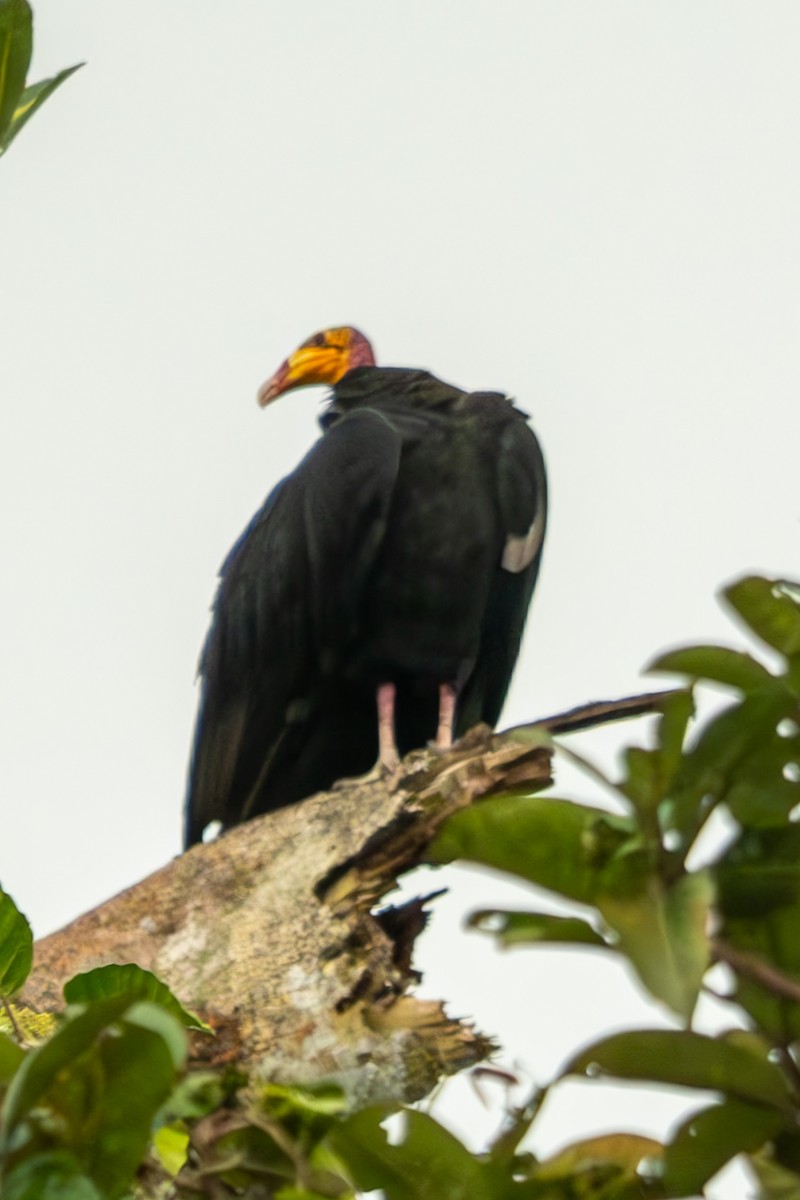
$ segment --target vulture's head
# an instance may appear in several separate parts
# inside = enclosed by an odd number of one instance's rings
[[[302,343],[261,387],[258,392],[258,401],[262,408],[287,391],[304,386],[323,384],[333,386],[352,368],[360,366],[375,366],[375,360],[372,348],[367,338],[351,325],[328,329],[315,334]]]

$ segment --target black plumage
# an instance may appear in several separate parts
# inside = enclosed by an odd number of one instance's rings
[[[499,393],[466,393],[422,371],[365,365],[348,370],[335,384],[320,438],[293,473],[279,483],[226,558],[200,667],[202,687],[189,776],[185,832],[187,846],[200,839],[207,824],[218,819],[224,828],[329,787],[337,779],[366,772],[380,756],[375,694],[392,696],[382,685],[396,685],[392,718],[400,755],[437,737],[446,746],[441,707],[447,694],[455,696],[457,735],[479,720],[496,724],[511,677],[541,557],[546,511],[545,471],[540,447],[523,414]]]

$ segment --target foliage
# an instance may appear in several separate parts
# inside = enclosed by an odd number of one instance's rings
[[[187,1014],[182,1022],[174,1014],[185,1012],[165,986],[131,964],[110,975],[104,968],[69,982],[64,991],[81,994],[82,1003],[70,1003],[48,1038],[34,1045],[24,1044],[19,1028],[25,1027],[8,995],[24,985],[31,954],[25,955],[26,969],[20,970],[20,949],[31,942],[30,926],[5,893],[0,900],[0,976],[7,991],[2,1000],[17,1039],[0,1032],[0,1186],[5,1200],[35,1200],[51,1196],[60,1200],[111,1200],[126,1193],[147,1152],[157,1114],[172,1093],[185,1064],[187,1044],[183,1024],[193,1023]]]
[[[22,127],[56,89],[83,64],[78,64],[59,72],[51,78],[32,84],[26,82],[33,47],[32,12],[27,0],[0,0],[0,156],[4,153]]]
[[[688,677],[689,685],[663,699],[652,746],[627,748],[620,780],[603,779],[613,801],[607,808],[543,796],[499,796],[462,811],[448,822],[431,852],[437,862],[465,859],[499,868],[557,896],[573,913],[492,910],[474,914],[470,924],[508,948],[557,943],[625,956],[645,988],[680,1020],[681,1028],[616,1032],[574,1052],[553,1079],[507,1115],[503,1128],[481,1154],[475,1154],[425,1112],[381,1106],[349,1112],[346,1097],[333,1084],[310,1088],[258,1084],[232,1072],[183,1072],[186,1027],[199,1025],[152,975],[128,964],[88,973],[65,986],[68,1007],[49,1037],[32,1047],[0,1034],[0,1185],[9,1200],[98,1200],[127,1195],[242,1196],[297,1200],[345,1199],[378,1188],[390,1200],[628,1200],[702,1195],[708,1180],[736,1154],[748,1155],[763,1200],[800,1196],[800,591],[785,582],[747,577],[725,590],[724,600],[766,647],[769,663],[725,647],[689,647],[660,656],[651,668]],[[547,1159],[536,1158],[522,1148],[550,1092],[573,1077],[653,1083],[703,1093],[701,1106],[663,1141],[623,1132],[577,1141]],[[8,993],[20,987],[30,966],[30,931],[9,897],[0,896],[0,981]],[[731,976],[729,1032],[712,1038],[691,1029],[692,1015],[710,965],[727,963]],[[702,867],[691,852],[716,809],[725,809],[733,834]],[[697,680],[724,688],[729,700],[696,731],[690,730]],[[26,1028],[21,1010],[8,1003],[15,1029]]]
[[[721,646],[692,646],[661,655],[650,669],[689,677],[690,689],[671,693],[663,703],[652,748],[628,747],[621,779],[612,782],[590,767],[617,801],[614,811],[549,797],[505,796],[460,812],[449,822],[433,849],[438,862],[465,859],[505,870],[558,896],[576,908],[572,917],[537,911],[482,911],[470,923],[508,947],[554,942],[601,947],[627,958],[645,988],[688,1026],[682,1031],[632,1031],[604,1038],[573,1056],[559,1075],[640,1080],[719,1093],[718,1102],[694,1115],[666,1144],[646,1150],[637,1169],[648,1195],[698,1195],[710,1177],[736,1153],[753,1153],[764,1198],[800,1191],[800,981],[800,588],[785,581],[746,577],[724,590],[724,601],[767,650],[770,666],[749,654]],[[726,963],[732,975],[731,1023],[746,1027],[717,1038],[702,1037],[688,1028],[707,970],[716,962]],[[734,833],[705,867],[692,866],[693,848],[715,810],[725,810]],[[688,732],[697,680],[717,686],[734,697],[694,735]]]

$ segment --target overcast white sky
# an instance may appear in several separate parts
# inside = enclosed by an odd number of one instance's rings
[[[507,389],[531,413],[549,462],[553,513],[533,618],[504,720],[510,724],[596,698],[642,690],[641,667],[656,651],[674,642],[738,637],[713,597],[720,583],[748,569],[797,574],[800,359],[800,8],[794,0],[581,0],[336,0],[178,0],[122,5],[100,0],[38,0],[34,78],[88,60],[25,130],[0,166],[2,231],[2,602],[0,700],[3,819],[0,877],[42,935],[155,868],[178,850],[184,772],[194,711],[193,676],[220,560],[257,505],[314,439],[318,393],[300,393],[260,413],[255,388],[300,340],[323,325],[354,322],[372,337],[382,363],[425,366],[462,387]],[[580,1037],[635,1018],[620,969],[594,956],[492,957],[480,938],[456,932],[463,908],[502,900],[500,884],[461,876],[423,955],[428,987],[497,1032],[541,1079]],[[593,1088],[585,1106],[600,1127],[610,1119]],[[551,1035],[531,1046],[528,1025],[555,1020]],[[560,1133],[574,1132],[585,1088]],[[637,1100],[626,1122],[648,1125]]]

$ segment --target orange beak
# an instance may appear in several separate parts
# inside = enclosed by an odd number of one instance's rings
[[[284,361],[274,374],[258,390],[258,402],[261,407],[265,407],[283,393],[298,387],[322,384],[334,386],[348,370],[357,365],[374,365],[374,359],[370,345],[366,338],[352,327],[337,327],[314,335],[306,341]]]
[[[343,354],[339,348],[324,346],[320,347],[304,345],[294,352],[260,388],[258,394],[259,405],[264,407],[283,393],[297,387],[319,384],[333,385],[347,369],[343,364]]]

